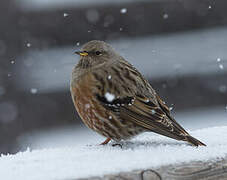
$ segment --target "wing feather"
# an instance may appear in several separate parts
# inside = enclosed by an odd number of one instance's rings
[[[148,106],[147,103],[147,99],[143,102],[140,100],[135,99],[134,103],[130,106],[126,106],[120,107],[120,117],[125,120],[131,121],[140,126],[145,128],[145,129],[176,139],[181,140],[185,139],[184,135],[186,135],[185,132],[186,132],[183,128],[179,128],[180,126],[179,124],[172,121],[160,107],[156,106]]]

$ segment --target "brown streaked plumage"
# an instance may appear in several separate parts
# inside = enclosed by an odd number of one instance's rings
[[[114,51],[109,45],[102,41],[93,40],[87,43],[83,46],[81,51],[76,53],[80,55],[79,63],[73,68],[71,83],[71,92],[74,105],[82,120],[87,126],[107,138],[102,144],[106,144],[112,139],[116,141],[128,139],[142,132],[150,131],[178,140],[186,141],[196,146],[202,145],[206,145],[189,135],[175,120],[170,114],[169,109],[157,94],[146,79],[128,62]]]

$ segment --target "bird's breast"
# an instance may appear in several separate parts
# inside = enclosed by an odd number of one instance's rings
[[[85,77],[84,77],[79,80],[76,81],[78,82],[71,83],[71,93],[74,104],[77,111],[83,122],[90,128],[96,130],[98,126],[99,127],[102,126],[101,123],[99,116],[103,116],[103,111],[102,106],[99,105],[93,93],[94,89],[92,81],[89,76]]]

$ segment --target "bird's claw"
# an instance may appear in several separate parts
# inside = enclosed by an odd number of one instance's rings
[[[117,144],[112,144],[112,147],[119,146],[121,148],[122,148],[122,144],[116,143]]]

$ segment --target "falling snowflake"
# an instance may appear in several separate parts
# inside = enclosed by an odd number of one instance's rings
[[[221,69],[225,69],[224,68],[223,64],[219,64],[219,68]]]
[[[167,19],[169,17],[167,13],[164,13],[163,15],[163,19]]]
[[[221,60],[221,58],[217,58],[217,62],[220,62]]]
[[[77,42],[76,45],[79,46],[80,44],[80,42]]]
[[[35,94],[39,91],[35,88],[31,88],[30,91],[32,94]]]
[[[112,76],[110,75],[109,74],[107,78],[108,80],[112,79]]]
[[[104,17],[104,24],[103,25],[104,27],[108,27],[112,24],[113,24],[115,20],[114,16],[110,15],[108,15]]]
[[[15,61],[13,60],[12,59],[11,64],[15,64]]]
[[[211,9],[212,8],[210,4],[208,7],[208,9]]]
[[[108,102],[112,102],[115,98],[115,95],[108,92],[106,93],[105,94],[105,98],[106,98]]]
[[[107,117],[110,119],[112,119],[112,116]]]
[[[31,43],[27,43],[26,45],[27,47],[31,47]]]
[[[98,21],[100,17],[99,12],[95,9],[88,9],[86,12],[86,16],[87,20],[91,23],[95,23],[98,22]]]
[[[63,17],[66,17],[70,15],[67,13],[63,13]]]
[[[225,85],[221,85],[219,86],[219,90],[221,93],[225,93],[227,90],[227,86]]]
[[[155,110],[151,110],[152,115],[153,115],[157,112]]]
[[[168,86],[164,83],[162,85],[163,90],[164,89]]]
[[[121,31],[124,29],[121,27],[118,29]]]
[[[127,8],[123,8],[119,11],[123,14],[127,13]]]
[[[85,104],[85,109],[89,109],[90,108],[90,104]]]

